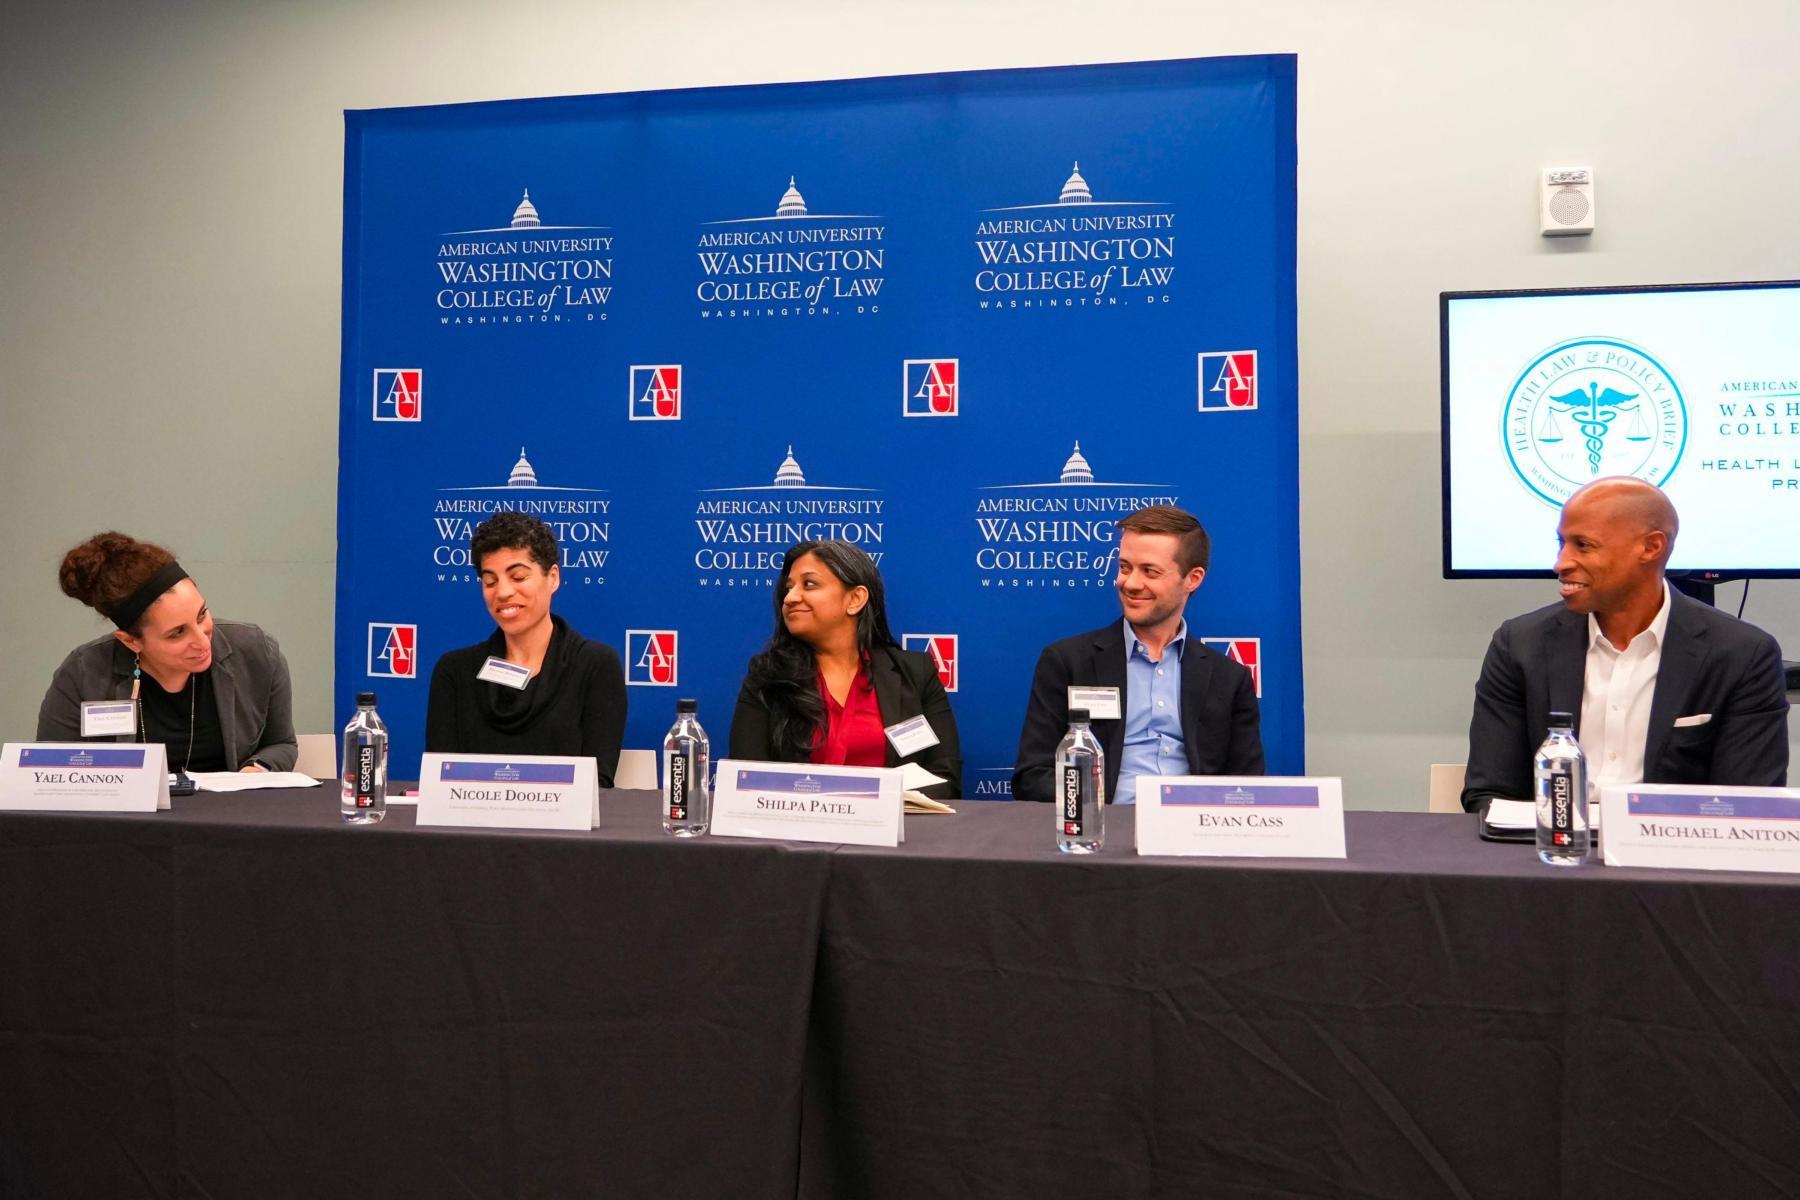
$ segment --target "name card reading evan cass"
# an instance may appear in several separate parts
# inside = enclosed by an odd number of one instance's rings
[[[1142,855],[1344,858],[1346,854],[1340,778],[1140,776],[1137,782],[1136,849]]]
[[[426,753],[421,759],[417,825],[554,830],[587,830],[599,826],[597,768],[593,757],[519,756],[508,758]]]
[[[722,760],[717,769],[712,834],[839,844],[895,846],[903,837],[901,772],[897,769],[801,765]]]
[[[1607,865],[1710,870],[1738,870],[1800,873],[1800,789],[1719,786],[1701,790],[1694,785],[1638,784],[1601,788],[1604,835],[1601,849]]]
[[[171,808],[165,747],[159,743],[98,746],[80,743],[6,744],[0,754],[0,810],[82,812],[151,812]]]

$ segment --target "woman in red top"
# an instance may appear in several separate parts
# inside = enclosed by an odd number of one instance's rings
[[[928,655],[901,650],[886,619],[883,586],[876,564],[858,547],[842,541],[805,541],[787,551],[775,590],[775,627],[767,646],[751,660],[733,717],[729,741],[731,757],[746,760],[891,767],[912,760],[947,782],[924,790],[939,799],[960,797],[961,759],[955,720],[934,662]],[[937,743],[903,756],[895,751],[885,731],[923,714]]]

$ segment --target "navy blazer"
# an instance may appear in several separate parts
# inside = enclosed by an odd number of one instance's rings
[[[1068,729],[1067,688],[1072,685],[1119,688],[1121,713],[1130,712],[1123,619],[1096,630],[1054,643],[1042,651],[1035,670],[1012,779],[1014,799],[1051,802],[1055,750]],[[1205,646],[1190,630],[1182,652],[1181,725],[1190,774],[1201,775],[1262,775],[1265,771],[1259,711],[1250,670]],[[1123,747],[1124,719],[1092,721],[1092,727],[1105,752],[1107,802],[1114,801]]]
[[[1779,646],[1769,634],[1671,589],[1669,616],[1653,695],[1645,749],[1645,782],[1767,786],[1785,786],[1789,756],[1785,672]],[[1588,618],[1558,603],[1507,621],[1493,634],[1476,687],[1462,805],[1473,812],[1494,795],[1528,800],[1533,794],[1533,757],[1546,736],[1550,711],[1571,712],[1579,731],[1588,644]],[[1675,727],[1677,718],[1704,716],[1706,722]]]

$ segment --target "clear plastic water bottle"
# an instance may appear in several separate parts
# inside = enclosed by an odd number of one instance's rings
[[[1590,848],[1590,833],[1587,815],[1587,760],[1573,733],[1573,716],[1568,712],[1551,712],[1548,735],[1534,759],[1534,785],[1536,812],[1536,843],[1541,861],[1554,866],[1580,866],[1587,860]]]
[[[710,746],[708,737],[696,719],[697,703],[694,699],[679,699],[676,706],[676,720],[663,742],[663,830],[677,837],[691,837],[706,833],[710,820]]]
[[[371,824],[381,822],[385,815],[389,733],[375,709],[376,697],[374,692],[360,692],[357,696],[357,711],[344,730],[340,812],[346,823]]]
[[[1073,709],[1069,711],[1070,728],[1056,750],[1053,782],[1057,812],[1057,849],[1065,853],[1086,854],[1099,852],[1104,842],[1103,819],[1105,795],[1104,751],[1090,729],[1088,710]]]

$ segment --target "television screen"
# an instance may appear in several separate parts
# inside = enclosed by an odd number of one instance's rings
[[[1443,293],[1440,297],[1444,567],[1446,578],[1550,575],[1557,552],[1556,530],[1561,504],[1583,483],[1607,475],[1635,475],[1663,487],[1681,515],[1670,571],[1725,577],[1800,576],[1800,281],[1789,282]]]

